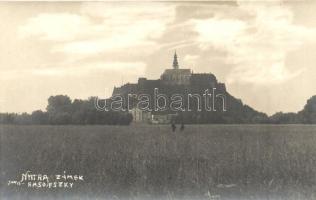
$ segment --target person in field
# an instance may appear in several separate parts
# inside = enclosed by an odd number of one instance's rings
[[[176,128],[176,126],[174,122],[173,121],[171,127],[173,132],[175,132]]]
[[[180,131],[183,131],[185,127],[184,128],[184,123],[182,122],[181,124]]]

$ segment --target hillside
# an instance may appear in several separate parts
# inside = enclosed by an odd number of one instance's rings
[[[128,83],[120,87],[114,87],[112,98],[114,98],[119,95],[124,97],[124,107],[136,108],[139,104],[139,96],[144,95],[148,95],[150,111],[154,114],[167,114],[174,113],[178,114],[177,121],[182,121],[185,123],[263,123],[268,122],[268,117],[266,114],[259,112],[247,105],[243,104],[241,100],[234,97],[226,90],[225,84],[218,82],[215,76],[211,73],[197,74],[192,73],[187,84],[173,84],[162,79],[154,80],[148,80],[145,78],[139,78],[138,82],[134,84]],[[172,110],[170,106],[175,98],[171,97],[176,94],[182,96],[182,105],[180,110]],[[156,110],[154,107],[155,103],[162,104],[167,103],[167,109],[163,110]],[[161,102],[162,99],[157,100],[157,91],[155,95],[155,90],[158,91],[158,95],[163,95],[167,97],[167,102]],[[208,91],[208,99],[205,98],[206,90]],[[129,98],[128,96],[132,96],[134,98]],[[198,96],[202,97],[198,100]]]

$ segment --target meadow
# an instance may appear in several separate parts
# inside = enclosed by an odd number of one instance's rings
[[[45,199],[88,199],[224,199],[316,199],[316,126],[310,125],[187,125],[183,131],[172,132],[169,125],[94,126],[19,126],[1,125],[0,129],[1,187],[1,199]],[[84,181],[71,189],[36,189],[21,187],[11,187],[7,185],[8,180],[18,179],[19,175],[27,170],[43,174],[55,174],[65,172],[73,174],[80,174],[84,175]]]

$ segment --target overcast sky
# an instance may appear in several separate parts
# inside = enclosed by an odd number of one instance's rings
[[[178,52],[180,68],[190,68],[195,72],[211,72],[222,82],[226,84],[228,92],[254,108],[269,114],[279,111],[287,112],[301,110],[307,99],[316,94],[316,4],[312,1],[291,1],[243,2],[222,2],[200,3],[178,2],[169,3],[163,2],[148,3],[124,2],[115,3],[105,2],[42,3],[38,2],[28,3],[0,3],[0,112],[30,112],[37,109],[46,109],[48,96],[67,93],[71,98],[86,98],[90,96],[109,97],[114,86],[120,86],[122,82],[137,82],[138,77],[157,79],[164,70],[171,67],[174,50]]]

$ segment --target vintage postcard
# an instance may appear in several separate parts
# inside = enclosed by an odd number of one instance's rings
[[[124,1],[0,1],[0,199],[7,200],[203,200],[316,200],[316,2],[311,0],[272,0],[268,1],[244,0],[220,1]]]

